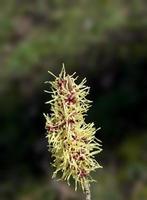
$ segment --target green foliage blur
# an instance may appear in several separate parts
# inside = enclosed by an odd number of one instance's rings
[[[133,0],[129,1],[121,0],[44,0],[0,0],[0,133],[0,142],[2,167],[0,185],[1,195],[0,200],[59,200],[84,199],[80,191],[76,193],[64,183],[55,181],[51,179],[53,169],[50,163],[52,159],[48,150],[44,127],[45,123],[43,112],[49,113],[50,108],[43,103],[51,97],[42,91],[48,89],[48,85],[44,85],[44,81],[53,79],[47,72],[49,70],[57,75],[60,71],[64,61],[67,73],[73,73],[75,70],[80,79],[87,77],[87,83],[91,88],[89,99],[93,100],[93,105],[90,110],[86,120],[90,122],[94,121],[97,127],[101,126],[103,128],[97,133],[97,137],[103,141],[103,152],[96,158],[105,167],[93,174],[97,181],[91,187],[93,200],[147,200],[147,194],[147,82],[147,4],[145,0]]]

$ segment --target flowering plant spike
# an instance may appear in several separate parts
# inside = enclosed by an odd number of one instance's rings
[[[90,172],[98,168],[101,168],[100,164],[94,159],[95,154],[101,153],[101,141],[95,137],[96,130],[93,123],[85,123],[85,117],[87,112],[90,106],[91,101],[85,98],[89,93],[89,87],[85,86],[86,78],[82,80],[81,84],[75,84],[78,77],[74,77],[75,73],[71,75],[67,75],[63,63],[63,67],[58,77],[50,72],[49,73],[54,76],[55,80],[45,82],[51,84],[51,91],[44,91],[51,94],[52,100],[45,103],[50,104],[51,108],[51,112],[50,116],[44,114],[46,121],[46,127],[48,141],[50,150],[54,159],[53,165],[56,169],[53,174],[54,178],[60,170],[62,173],[61,180],[66,180],[68,184],[71,176],[75,181],[75,190],[77,190],[77,184],[82,187],[83,191],[87,193],[87,199],[91,199],[90,198],[89,186],[90,182],[94,181],[90,175]]]

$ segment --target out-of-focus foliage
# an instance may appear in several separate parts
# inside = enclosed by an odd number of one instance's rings
[[[51,169],[49,164],[51,159],[48,154],[46,146],[47,144],[45,137],[43,112],[48,112],[48,107],[44,106],[44,102],[48,100],[48,96],[43,93],[43,89],[47,89],[42,82],[51,78],[46,76],[48,70],[59,73],[63,61],[64,62],[68,73],[76,71],[78,75],[82,78],[86,76],[91,89],[90,98],[94,101],[93,106],[90,110],[87,121],[94,121],[97,127],[101,126],[102,129],[98,136],[104,141],[104,149],[102,157],[98,158],[104,167],[104,171],[100,172],[97,176],[98,183],[93,184],[93,198],[105,200],[115,199],[142,200],[147,199],[146,172],[146,157],[147,153],[146,144],[147,122],[147,83],[146,79],[147,75],[147,4],[145,0],[134,0],[130,1],[120,0],[67,0],[0,0],[0,132],[1,130],[0,142],[3,165],[1,190],[3,195],[1,199],[29,199],[33,200],[40,199],[54,199],[59,189],[61,193],[60,186],[54,191],[46,180],[49,176]]]
[[[2,69],[1,75],[5,75],[9,76],[16,73],[22,75],[30,71],[34,67],[39,65],[44,66],[46,61],[50,63],[55,62],[59,59],[64,60],[67,56],[69,60],[75,59],[75,56],[80,55],[94,46],[96,48],[103,44],[103,48],[106,48],[106,51],[112,52],[110,48],[112,44],[117,45],[119,56],[128,56],[127,52],[133,48],[132,53],[136,56],[144,56],[146,45],[139,41],[135,40],[130,46],[130,41],[134,38],[130,36],[134,32],[142,34],[147,24],[146,18],[145,1],[132,1],[126,3],[120,0],[102,1],[93,0],[93,2],[89,1],[56,1],[38,0],[30,2],[22,0],[20,1],[12,0],[8,3],[7,1],[1,1],[1,9],[0,22],[1,28],[0,37],[1,45],[0,49],[2,56]],[[119,44],[119,39],[125,40],[123,44]],[[97,53],[94,49],[92,54]],[[143,37],[146,39],[145,31]],[[92,62],[95,60],[93,54]]]

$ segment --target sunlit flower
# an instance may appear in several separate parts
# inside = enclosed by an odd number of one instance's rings
[[[51,93],[52,100],[48,101],[51,106],[51,112],[50,116],[44,114],[46,121],[46,127],[48,141],[50,150],[54,159],[53,162],[53,166],[56,167],[52,177],[56,177],[58,172],[62,171],[62,177],[59,177],[63,180],[67,180],[68,184],[71,176],[75,181],[75,191],[78,183],[84,191],[85,189],[85,185],[90,183],[94,179],[90,176],[90,172],[96,169],[101,167],[98,162],[94,158],[95,154],[101,153],[101,141],[95,137],[96,130],[93,123],[85,123],[85,116],[90,106],[91,101],[85,98],[89,93],[89,87],[85,86],[86,80],[85,78],[80,84],[76,84],[77,77],[74,77],[75,73],[71,75],[66,74],[65,70],[64,65],[58,77],[50,72],[48,72],[54,76],[55,80],[47,82],[51,84],[51,91],[44,91],[50,93]]]

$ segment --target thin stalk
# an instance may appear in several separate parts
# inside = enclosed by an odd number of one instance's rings
[[[86,200],[91,200],[91,196],[90,187],[89,183],[85,183],[84,188],[85,186],[85,190]]]

